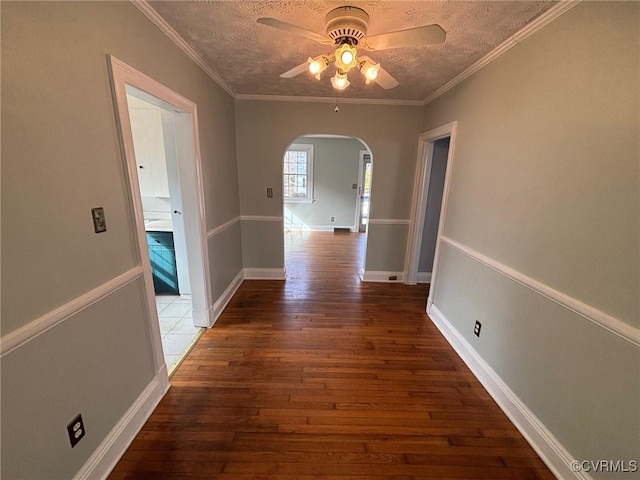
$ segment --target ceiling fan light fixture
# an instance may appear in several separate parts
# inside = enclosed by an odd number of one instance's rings
[[[316,77],[319,81],[321,73],[327,68],[329,62],[327,57],[323,55],[320,55],[314,59],[315,58],[308,57],[309,69],[310,73]]]
[[[337,73],[331,78],[331,83],[333,87],[338,90],[343,90],[348,87],[350,83],[347,77],[346,73],[335,72]]]
[[[335,55],[335,62],[338,69],[346,73],[358,63],[356,58],[357,50],[353,47],[347,43],[344,43],[336,50]]]
[[[380,63],[374,63],[368,59],[361,63],[359,68],[361,72],[364,76],[367,84],[376,79],[380,68]]]

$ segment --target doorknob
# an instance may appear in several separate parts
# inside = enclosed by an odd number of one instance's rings
[[[177,214],[182,214],[182,212],[177,210],[173,210],[175,211],[172,213]]]

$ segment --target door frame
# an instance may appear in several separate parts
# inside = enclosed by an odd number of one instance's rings
[[[358,176],[356,198],[356,207],[354,224],[353,233],[358,233],[359,232],[362,209],[362,198],[364,191],[364,176],[365,172],[364,165],[364,156],[368,154],[371,156],[371,153],[367,149],[363,149],[359,151],[359,163]]]
[[[186,187],[191,189],[197,211],[185,218],[185,229],[197,233],[197,238],[189,252],[190,260],[189,265],[194,313],[194,322],[200,319],[201,326],[211,326],[211,294],[204,197],[200,150],[197,109],[196,104],[113,56],[108,54],[108,63],[111,79],[117,126],[129,189],[129,205],[135,227],[132,233],[138,252],[138,261],[142,268],[148,314],[148,322],[150,331],[156,371],[166,370],[161,338],[150,263],[144,225],[144,217],[138,178],[131,125],[129,117],[126,86],[129,85],[169,104],[189,115],[192,146],[185,161],[191,162],[195,176],[195,181]],[[181,183],[189,180],[181,179]],[[183,197],[185,184],[183,183]]]
[[[433,294],[437,276],[437,271],[440,249],[440,245],[446,214],[456,141],[457,122],[455,121],[423,133],[419,137],[418,152],[411,211],[404,271],[406,284],[416,285],[418,275],[418,266],[422,241],[429,185],[435,141],[445,138],[450,136],[450,142],[447,161],[443,194],[438,227],[429,293],[427,304],[428,308],[433,302]]]

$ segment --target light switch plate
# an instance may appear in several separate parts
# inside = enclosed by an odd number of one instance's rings
[[[269,187],[265,190],[267,190],[267,198],[273,198],[273,189],[270,187]]]
[[[105,217],[104,208],[102,207],[98,207],[91,210],[93,219],[94,229],[95,233],[101,233],[107,230]]]

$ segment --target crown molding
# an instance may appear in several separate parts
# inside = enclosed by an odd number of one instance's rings
[[[424,102],[420,100],[408,100],[386,99],[348,98],[324,97],[298,96],[266,95],[242,94],[235,95],[236,100],[261,101],[299,102],[306,103],[327,103],[350,104],[379,105],[406,106],[424,106]]]
[[[202,58],[154,9],[150,6],[147,0],[129,0],[137,8],[150,20],[193,61],[213,80],[232,97],[235,99],[236,95],[231,88]]]
[[[210,77],[233,98],[237,100],[256,101],[268,101],[314,103],[332,103],[374,105],[409,106],[425,106],[495,60],[533,34],[581,2],[583,0],[562,0],[507,39],[486,55],[423,100],[418,100],[351,98],[322,97],[275,95],[243,94],[236,94],[231,88],[173,28],[150,6],[148,0],[129,0],[137,8],[166,35],[192,60]]]
[[[554,20],[568,11],[583,0],[562,0],[548,10],[511,36],[482,58],[458,75],[438,89],[424,100],[421,104],[426,105],[442,95],[493,61]]]

